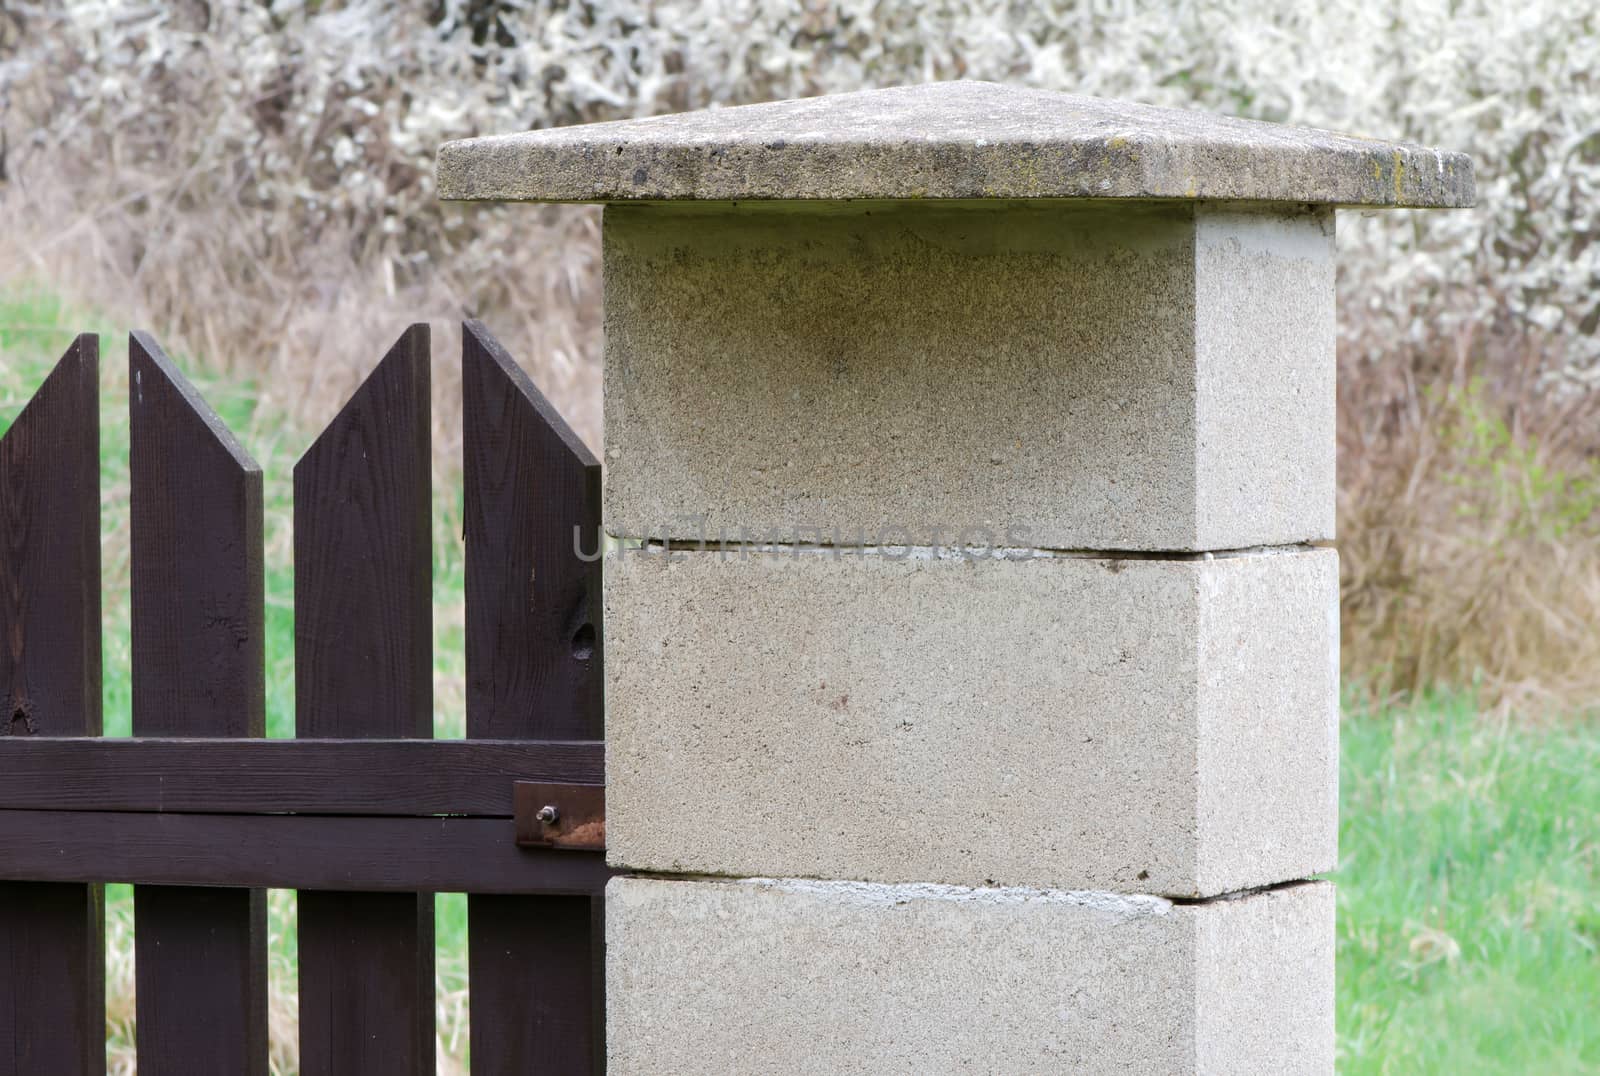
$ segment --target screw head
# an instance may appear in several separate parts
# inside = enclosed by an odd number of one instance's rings
[[[536,815],[537,820],[543,824],[548,825],[554,825],[559,819],[559,811],[555,805],[546,805],[539,810]]]

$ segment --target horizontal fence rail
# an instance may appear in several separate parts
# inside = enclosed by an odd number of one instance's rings
[[[609,876],[602,853],[518,848],[510,820],[471,818],[131,814],[112,812],[0,811],[0,879],[71,882],[95,880],[178,886],[240,886],[358,892],[427,892],[591,894],[601,890]]]
[[[513,785],[518,781],[587,785],[604,784],[604,744],[592,741],[265,740],[0,738],[0,810],[210,814],[513,817]],[[6,846],[0,843],[0,861],[5,860]]]
[[[433,892],[469,893],[472,1073],[601,1072],[604,1058],[600,893],[605,884],[600,564],[574,554],[574,527],[593,540],[599,533],[599,464],[484,326],[464,325],[467,741],[432,741],[431,352],[427,326],[409,328],[294,467],[296,740],[263,740],[265,708],[262,470],[148,334],[129,337],[133,738],[101,739],[98,340],[80,336],[0,442],[0,858],[0,1076],[104,1074],[104,882],[134,883],[138,1065],[148,1072],[267,1073],[266,888],[297,888],[301,1073],[431,1075],[436,1065]],[[576,810],[562,823],[527,818],[530,800],[566,795]]]

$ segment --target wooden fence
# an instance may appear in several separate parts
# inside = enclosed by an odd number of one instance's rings
[[[467,740],[432,742],[430,352],[427,326],[412,326],[294,468],[296,740],[264,740],[262,471],[147,335],[130,337],[133,739],[102,739],[97,338],[79,336],[0,443],[0,1076],[60,1076],[105,1072],[103,882],[135,883],[138,1064],[142,1073],[267,1073],[265,887],[299,889],[300,1069],[306,1076],[435,1072],[433,892],[468,892],[473,1073],[587,1072],[603,1069],[600,889],[609,875],[589,824],[603,819],[602,633],[598,564],[574,556],[574,527],[593,543],[599,526],[599,464],[482,325],[468,323],[464,335]]]

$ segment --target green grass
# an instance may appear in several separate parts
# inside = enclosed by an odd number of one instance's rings
[[[1341,1071],[1356,1073],[1578,1072],[1600,1070],[1600,956],[1600,725],[1592,720],[1539,726],[1484,718],[1464,699],[1446,699],[1375,714],[1349,713],[1344,724],[1338,943],[1338,1022]],[[311,435],[283,429],[273,416],[259,413],[248,384],[225,388],[210,378],[202,390],[265,468],[268,530],[267,628],[269,735],[286,736],[293,732],[292,574],[289,566],[290,470]],[[106,557],[105,692],[107,733],[126,736],[130,701],[126,588],[127,428],[123,341],[103,337],[103,512]],[[462,576],[457,503],[445,493],[436,510],[436,735],[461,736]],[[0,303],[0,432],[6,427],[68,340],[65,311],[45,298]],[[465,988],[466,900],[446,895],[439,900],[440,992],[459,1007]],[[273,895],[273,986],[281,997],[294,987],[294,923],[292,894]],[[132,938],[129,887],[113,886],[108,901],[114,947]],[[455,1020],[455,1055],[465,1054],[464,1021]]]
[[[1537,727],[1481,716],[1462,698],[1382,713],[1348,715],[1343,728],[1341,859],[1338,898],[1338,982],[1341,1071],[1353,1073],[1571,1073],[1600,1071],[1600,726],[1592,720]]]

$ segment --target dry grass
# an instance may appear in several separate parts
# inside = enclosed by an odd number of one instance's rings
[[[295,31],[254,5],[141,6],[119,13],[23,4],[13,12],[0,5],[0,160],[1,283],[34,280],[62,299],[123,325],[156,329],[169,349],[200,358],[212,371],[251,381],[268,409],[319,430],[411,321],[434,326],[436,446],[441,476],[454,472],[459,458],[459,320],[483,317],[590,445],[599,443],[598,213],[585,207],[443,207],[431,195],[431,139],[417,140],[422,116],[396,117],[414,92],[401,75],[370,85],[341,82],[342,66],[383,68],[383,61],[357,54],[374,41],[426,40],[428,27],[402,4],[379,26],[330,10],[297,54]],[[425,54],[407,60],[411,78],[440,58]]]
[[[460,466],[459,320],[482,316],[591,446],[599,443],[598,218],[591,209],[523,209],[525,256],[507,259],[521,270],[478,279],[442,272],[405,285],[367,272],[349,252],[351,237],[326,234],[308,240],[306,248],[243,259],[232,236],[256,226],[245,209],[226,203],[132,214],[79,211],[81,205],[116,205],[134,197],[148,206],[157,196],[182,201],[169,178],[125,174],[67,185],[37,183],[0,188],[0,208],[7,220],[7,242],[0,246],[0,284],[38,280],[74,305],[96,310],[120,325],[153,327],[170,348],[201,357],[213,371],[249,380],[270,410],[290,416],[301,428],[318,429],[332,416],[408,323],[427,320],[434,326],[436,449],[443,475]],[[501,208],[453,210],[460,216],[503,213]]]
[[[1541,379],[1538,339],[1465,334],[1425,349],[1401,349],[1380,365],[1346,358],[1341,371],[1339,526],[1343,592],[1343,663],[1349,680],[1378,697],[1416,695],[1437,686],[1473,687],[1486,703],[1508,705],[1525,714],[1593,709],[1600,704],[1600,503],[1600,392],[1579,388],[1558,389]]]

